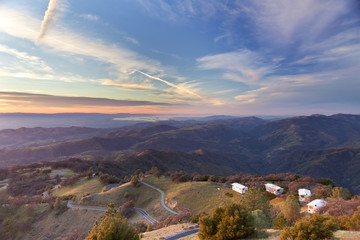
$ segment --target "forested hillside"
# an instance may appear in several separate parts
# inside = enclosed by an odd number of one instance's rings
[[[205,167],[209,173],[221,175],[240,171],[249,173],[268,174],[274,172],[291,172],[331,178],[335,183],[348,187],[355,191],[359,191],[360,177],[355,173],[360,172],[360,159],[359,155],[360,141],[360,115],[352,115],[338,114],[330,116],[318,115],[294,117],[275,121],[267,121],[254,117],[242,118],[220,119],[205,121],[169,121],[137,125],[132,127],[120,128],[107,133],[88,138],[63,141],[42,145],[0,149],[0,166],[5,167],[20,164],[24,164],[42,161],[52,161],[65,160],[71,157],[89,160],[121,162],[125,168],[133,169],[143,166],[150,167],[154,165],[161,167],[165,170],[182,170],[190,173],[199,171]],[[64,129],[63,133],[71,132],[70,138],[77,138],[83,134],[97,134],[101,130],[73,128],[75,129]],[[21,144],[26,145],[26,138],[21,138],[17,129],[10,138],[9,145]],[[48,133],[44,139],[44,141],[52,136]],[[47,130],[56,135],[56,131]],[[45,129],[37,129],[42,133]],[[65,137],[58,134],[57,138]]]

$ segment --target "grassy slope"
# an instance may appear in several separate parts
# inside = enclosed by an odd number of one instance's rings
[[[98,178],[87,179],[87,177],[83,177],[85,178],[82,178],[72,186],[66,186],[58,189],[54,189],[51,193],[51,195],[56,196],[74,195],[78,198],[91,194],[100,192],[104,186]]]
[[[63,237],[70,232],[76,229],[82,233],[88,233],[88,231],[92,229],[95,221],[100,222],[104,212],[95,211],[79,210],[74,210],[70,209],[56,218],[52,212],[50,212],[39,221],[38,221],[32,226],[32,230],[28,233],[24,239],[54,239],[58,237]]]
[[[10,227],[10,229],[4,229],[6,233],[8,231],[13,233],[11,238],[15,240],[19,239],[27,239],[25,236],[27,231],[31,228],[34,226],[32,224],[40,219],[45,215],[48,210],[48,204],[36,204],[34,205],[29,205],[17,206],[15,207],[13,206],[6,209],[0,209],[0,219],[4,219],[9,224],[6,228]],[[6,236],[9,237],[11,236]]]
[[[107,192],[101,192],[103,186],[98,178],[89,179],[82,178],[72,186],[65,187],[60,189],[54,190],[52,194],[58,196],[72,194],[77,196],[78,202],[83,205],[90,205],[105,206],[112,201],[118,206],[131,199],[136,207],[143,208],[156,218],[170,215],[160,206],[160,194],[156,191],[146,186],[142,185],[136,188],[127,183],[122,185]],[[223,188],[221,185],[209,182],[188,182],[176,184],[172,182],[170,178],[163,176],[159,178],[149,176],[143,180],[163,190],[166,195],[165,199],[168,206],[178,211],[186,208],[191,210],[194,213],[206,212],[211,213],[214,208],[227,203],[239,201],[241,195],[233,191],[229,188]],[[85,233],[91,229],[95,221],[100,221],[104,213],[103,212],[83,210],[68,210],[56,218],[51,211],[46,214],[32,226],[32,230],[27,234],[25,238],[30,239],[53,239],[60,236],[64,236],[68,233],[75,229]],[[338,231],[335,236],[341,239],[359,239],[360,233],[342,232]],[[272,199],[271,204],[281,206],[285,200],[280,198]],[[131,223],[144,220],[137,214],[128,221]],[[187,238],[193,240],[198,239],[196,235],[192,235]],[[232,193],[234,197],[227,197],[225,193]],[[125,192],[128,192],[129,198],[124,198]],[[144,234],[150,240],[152,234]],[[39,206],[39,212],[43,212],[43,207]],[[169,232],[178,232],[173,229]],[[165,233],[168,230],[164,229]]]
[[[178,211],[185,209],[189,209],[194,213],[199,213],[204,211],[209,213],[216,207],[220,205],[232,202],[237,202],[240,198],[240,194],[237,193],[228,188],[224,188],[215,183],[205,182],[188,182],[176,184],[172,182],[170,178],[162,176],[163,177],[158,178],[152,176],[145,178],[145,181],[159,188],[165,192],[166,196],[165,200],[167,205],[168,206]],[[107,206],[112,201],[116,206],[120,206],[127,201],[133,200],[135,207],[143,208],[156,218],[163,216],[167,216],[169,213],[162,208],[160,204],[160,194],[156,191],[146,186],[142,185],[136,188],[128,184],[124,184],[109,191],[90,195],[83,198],[79,203],[83,205]],[[78,188],[64,192],[63,194],[76,193]],[[224,195],[228,192],[232,193],[234,197],[228,197]],[[128,192],[128,198],[124,197],[125,192]],[[220,191],[216,189],[220,187]]]
[[[204,211],[209,213],[216,207],[226,203],[235,202],[240,199],[240,194],[237,193],[228,188],[224,188],[220,185],[215,183],[207,182],[193,182],[177,183],[179,184],[172,183],[170,179],[165,177],[160,177],[159,179],[155,177],[150,177],[145,179],[145,181],[163,190],[166,194],[165,201],[168,206],[178,211],[184,209],[190,209],[194,213],[199,213]],[[228,192],[232,193],[234,197],[228,197],[224,195]]]
[[[142,185],[138,187],[133,187],[128,183],[120,186],[109,191],[91,195],[83,198],[80,202],[80,204],[85,205],[108,206],[107,205],[112,202],[118,207],[127,201],[132,200],[135,207],[141,208],[149,212],[155,218],[169,214],[160,206],[160,194],[156,191],[146,186]],[[124,196],[125,192],[128,192],[129,195],[126,199]]]

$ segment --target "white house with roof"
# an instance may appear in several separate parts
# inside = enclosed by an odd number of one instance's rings
[[[242,194],[245,194],[248,189],[248,187],[243,185],[239,183],[234,183],[230,184],[232,185],[232,190],[233,190]]]
[[[327,202],[321,199],[316,199],[311,202],[307,204],[308,208],[308,213],[313,214],[313,213],[317,213],[321,208],[327,205]]]
[[[308,199],[311,195],[311,191],[307,189],[303,188],[299,189],[298,188],[299,201],[302,202]]]
[[[282,194],[284,190],[284,189],[278,186],[271,183],[266,183],[265,185],[266,191],[275,195],[277,195],[277,196]]]

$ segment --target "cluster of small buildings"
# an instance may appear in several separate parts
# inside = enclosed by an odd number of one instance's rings
[[[308,213],[313,214],[313,213],[317,213],[322,207],[326,206],[327,202],[321,199],[316,199],[307,204],[308,208]],[[281,195],[284,191],[284,189],[278,186],[271,183],[266,183],[265,186],[266,191],[277,196]],[[298,188],[299,201],[302,202],[307,201],[311,196],[312,195],[310,190],[303,188],[299,189]],[[232,190],[233,190],[241,194],[245,194],[248,189],[248,187],[243,185],[239,183],[232,183]]]

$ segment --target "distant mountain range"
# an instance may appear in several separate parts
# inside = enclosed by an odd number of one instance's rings
[[[52,161],[74,157],[93,160],[104,160],[120,162],[125,169],[141,168],[145,170],[153,166],[157,166],[164,170],[182,170],[189,173],[196,172],[202,173],[206,172],[217,175],[224,175],[242,172],[264,174],[284,172],[293,172],[316,177],[328,177],[336,183],[349,188],[355,192],[360,192],[360,138],[360,115],[337,114],[330,116],[318,115],[295,117],[271,121],[255,117],[237,118],[226,117],[222,119],[217,117],[206,119],[177,121],[171,120],[153,123],[142,123],[110,131],[106,130],[79,128],[14,130],[12,133],[0,131],[0,146],[7,147],[0,150],[0,166],[4,167],[19,164],[24,164],[41,161]],[[37,146],[27,146],[31,142],[36,142]],[[53,138],[53,142],[48,141]]]

